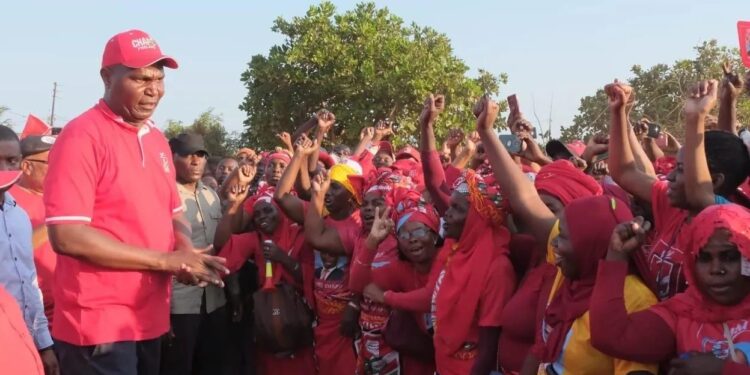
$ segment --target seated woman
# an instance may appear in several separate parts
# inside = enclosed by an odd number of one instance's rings
[[[599,261],[597,280],[591,300],[591,343],[604,353],[635,361],[662,362],[672,359],[671,365],[675,374],[750,374],[749,360],[750,356],[750,282],[750,212],[734,204],[711,206],[696,216],[688,229],[690,234],[685,262],[685,275],[690,286],[687,291],[641,312],[629,313],[624,307],[622,288],[628,270],[628,253],[637,251],[646,229],[641,218],[618,226],[612,238],[606,261]]]
[[[302,228],[287,218],[274,203],[270,194],[260,194],[245,200],[245,207],[252,207],[251,215],[256,232],[231,235],[227,240],[227,236],[216,236],[214,246],[220,250],[220,256],[226,258],[226,266],[232,273],[236,272],[251,258],[258,265],[265,264],[267,259],[273,263],[272,275],[266,275],[267,267],[259,267],[259,281],[261,286],[268,276],[272,276],[273,284],[284,283],[295,287],[299,293],[305,297],[307,301],[313,301],[312,287],[314,270],[312,249],[306,244]],[[267,352],[258,347],[258,368],[261,374],[297,374],[308,373],[315,365],[313,357],[313,347],[298,350],[290,355],[280,356],[275,353]],[[233,197],[230,209],[237,210],[244,200],[240,193],[238,197]],[[230,220],[222,220],[217,231],[229,232]]]

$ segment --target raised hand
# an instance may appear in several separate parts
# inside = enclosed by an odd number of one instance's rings
[[[375,135],[375,128],[373,127],[363,127],[360,133],[360,140],[362,140],[366,138],[369,139],[373,139]]]
[[[336,119],[335,115],[331,112],[325,109],[321,109],[316,115],[318,127],[320,131],[324,133],[328,133],[335,123]]]
[[[609,149],[608,141],[609,143],[609,135],[602,133],[597,134],[590,138],[582,155],[582,157],[586,162],[591,163],[594,157],[603,153],[607,152]]]
[[[310,140],[307,136],[303,136],[299,138],[295,146],[295,151],[299,153],[304,156],[312,155],[315,151],[319,149],[319,145],[317,140]]]
[[[633,129],[634,133],[639,140],[641,140],[646,137],[646,136],[648,132],[648,124],[650,123],[649,119],[643,118],[637,122],[633,125]]]
[[[465,138],[465,134],[462,130],[458,129],[451,129],[449,132],[448,138],[446,141],[447,146],[452,149],[456,148],[464,139]]]
[[[243,203],[247,197],[249,192],[249,186],[245,185],[234,185],[229,188],[226,195],[228,204],[235,206]]]
[[[584,159],[574,155],[569,159],[572,164],[578,169],[582,171],[585,171],[588,166],[588,164]]]
[[[724,74],[724,78],[721,83],[720,98],[723,101],[733,101],[737,99],[743,90],[744,83],[740,75],[734,72],[729,61],[725,61],[722,66]]]
[[[513,124],[510,124],[511,129],[512,133],[516,135],[520,139],[531,138],[532,131],[534,128],[530,121],[522,117],[517,117]]]
[[[478,143],[482,140],[478,139],[478,135],[476,131],[475,130],[472,134],[472,135],[476,134],[477,136],[476,138],[472,136],[465,138],[464,143],[465,149],[468,154],[469,155],[473,157],[476,153],[477,151],[477,147]]]
[[[374,222],[373,223],[369,237],[379,243],[386,239],[388,235],[392,233],[395,226],[393,221],[390,216],[391,208],[387,207],[382,210],[378,207],[376,207]]]
[[[477,131],[473,131],[469,134],[468,139],[475,144],[478,144],[481,140],[479,133]]]
[[[317,194],[324,195],[328,190],[330,186],[331,182],[330,178],[326,171],[321,171],[311,180],[311,188],[313,192]]]
[[[543,162],[547,159],[547,157],[537,143],[533,139],[529,137],[525,137],[520,140],[526,145],[518,155],[523,158],[532,162],[543,164],[547,164]]]
[[[475,104],[474,110],[474,114],[477,118],[477,131],[488,130],[493,129],[495,121],[499,112],[499,106],[489,96],[485,95]]]
[[[293,145],[291,137],[289,133],[287,132],[282,132],[276,135],[276,137],[280,139],[283,145],[289,150],[293,150]]]
[[[688,92],[683,109],[683,113],[687,118],[688,116],[707,115],[715,106],[717,101],[718,89],[718,80],[708,80],[699,82],[692,86]]]
[[[661,133],[666,137],[666,146],[663,151],[670,154],[676,154],[682,146],[681,147],[681,143],[671,134],[672,133],[666,132]]]
[[[257,168],[255,163],[251,164],[245,164],[241,165],[238,169],[238,179],[241,186],[247,186],[251,183],[255,176],[257,172]]]
[[[424,125],[431,124],[436,120],[440,113],[444,112],[445,106],[445,97],[442,95],[436,95],[430,94],[425,100],[422,112],[419,119],[420,123]]]
[[[610,242],[607,260],[622,260],[627,261],[631,253],[642,246],[646,238],[646,233],[651,229],[651,224],[642,217],[638,216],[631,221],[619,224],[615,229],[612,235]]]
[[[374,139],[379,141],[389,136],[394,134],[392,127],[392,123],[388,121],[379,120],[374,129],[375,134]]]
[[[608,104],[611,111],[618,111],[624,108],[630,101],[631,94],[633,93],[632,87],[628,85],[615,80],[614,83],[609,84],[605,86],[604,90],[608,97]]]

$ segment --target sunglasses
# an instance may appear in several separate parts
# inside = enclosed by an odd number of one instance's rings
[[[430,230],[425,228],[420,228],[410,232],[404,231],[399,231],[398,236],[399,240],[407,241],[413,238],[418,239],[420,238],[424,238],[429,234]]]

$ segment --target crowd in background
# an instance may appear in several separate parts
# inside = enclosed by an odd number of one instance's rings
[[[648,119],[630,119],[637,93],[621,82],[608,83],[609,132],[573,142],[551,141],[541,147],[532,136],[534,129],[512,95],[507,123],[511,136],[499,136],[495,127],[500,109],[492,97],[480,97],[473,109],[477,127],[469,134],[454,128],[441,144],[434,135],[447,101],[442,94],[429,94],[418,119],[418,144],[393,145],[394,125],[387,119],[362,129],[358,145],[330,144],[328,135],[337,124],[335,114],[323,108],[298,128],[278,135],[280,146],[264,152],[242,147],[235,155],[209,155],[201,135],[184,133],[167,141],[150,120],[164,91],[164,68],[178,67],[146,33],[134,29],[114,36],[106,46],[100,74],[106,88],[102,100],[55,134],[18,135],[0,126],[0,189],[4,191],[0,231],[0,372],[10,374],[192,374],[449,375],[526,374],[750,374],[750,133],[735,118],[737,98],[750,92],[750,76],[742,77],[726,64],[724,77],[695,83],[685,95],[683,144]]]

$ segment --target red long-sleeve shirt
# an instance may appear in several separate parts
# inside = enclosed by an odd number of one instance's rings
[[[607,355],[632,361],[643,362],[661,362],[676,357],[681,346],[675,333],[668,323],[653,311],[649,310],[628,314],[625,308],[623,287],[628,271],[628,264],[624,262],[616,262],[600,261],[597,276],[597,280],[591,300],[590,313],[591,342],[594,347]],[[728,361],[722,370],[722,375],[750,375],[750,367]]]
[[[435,207],[441,215],[444,215],[448,208],[450,203],[451,187],[447,184],[445,172],[441,163],[438,151],[422,151],[422,163],[426,187],[430,194]]]

